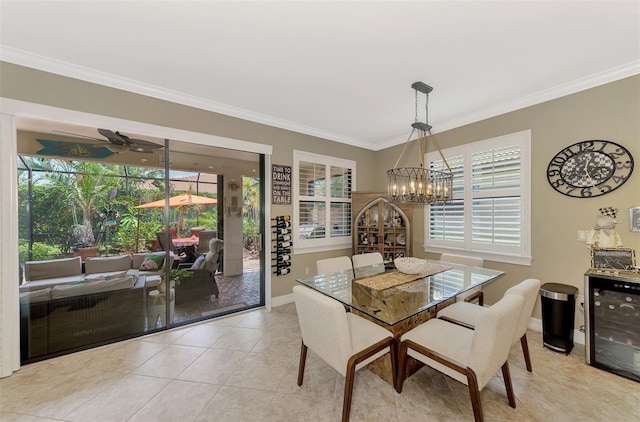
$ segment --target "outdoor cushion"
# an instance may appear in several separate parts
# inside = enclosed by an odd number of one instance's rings
[[[23,304],[42,302],[49,301],[51,298],[51,288],[40,289],[40,290],[21,292],[19,295],[20,299],[20,303]]]
[[[205,263],[205,257],[204,255],[200,255],[194,262],[191,267],[191,269],[199,269],[203,267]]]
[[[85,260],[85,273],[88,274],[105,273],[119,271],[125,271],[131,268],[131,257],[128,255],[119,255],[121,256],[99,257],[90,257]]]
[[[71,284],[75,283],[82,282],[84,278],[84,274],[79,274],[70,276],[47,279],[38,280],[25,283],[19,286],[19,291],[23,292],[41,290],[50,287],[61,284]]]
[[[162,265],[164,260],[164,255],[156,254],[146,254],[142,263],[140,266],[140,270],[155,270],[160,269]]]
[[[104,281],[113,279],[117,278],[121,278],[127,275],[127,271],[122,271],[120,272],[116,272],[100,273],[92,274],[85,276],[83,282],[98,281]]]
[[[133,288],[134,282],[133,277],[129,276],[107,280],[97,280],[84,283],[65,285],[56,285],[51,290],[51,298],[55,299],[71,297],[111,291],[129,288]]]
[[[165,252],[141,252],[137,253],[134,253],[131,255],[132,259],[132,263],[131,268],[135,269],[139,269],[143,262],[146,256],[151,254],[156,255],[165,256]]]
[[[64,277],[82,274],[82,264],[81,257],[76,257],[70,258],[40,261],[29,261],[25,262],[25,278],[27,282],[38,280],[49,279],[60,277]]]

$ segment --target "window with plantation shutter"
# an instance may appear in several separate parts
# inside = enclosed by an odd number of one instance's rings
[[[294,215],[293,228],[295,253],[315,252],[343,247],[348,248],[351,244],[351,193],[355,188],[355,162],[353,161],[299,151],[294,151]]]
[[[448,149],[442,151],[454,175],[453,184],[453,200],[444,205],[436,204],[425,207],[425,252],[440,252],[465,251],[472,255],[491,260],[529,265],[531,261],[530,252],[530,130],[516,133]],[[445,169],[440,153],[426,153],[426,163],[433,169]]]

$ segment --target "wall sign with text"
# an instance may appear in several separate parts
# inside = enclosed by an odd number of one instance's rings
[[[635,255],[635,250],[628,248],[592,248],[591,252],[592,256],[591,268],[600,269],[629,270],[633,270],[636,264]]]
[[[280,204],[291,205],[291,166],[287,166],[274,164],[272,166],[272,204]]]

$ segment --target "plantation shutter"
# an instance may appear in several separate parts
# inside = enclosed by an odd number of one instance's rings
[[[347,160],[298,151],[294,151],[294,175],[297,185],[295,190],[294,221],[295,250],[300,250],[312,252],[351,245],[351,193],[354,188],[355,162]]]
[[[521,202],[520,197],[521,175],[521,150],[519,146],[514,145],[506,147],[481,151],[471,155],[471,176],[472,196],[471,213],[472,243],[491,245],[520,246],[521,241],[520,230],[521,218]]]
[[[351,170],[348,168],[331,166],[330,191],[330,204],[331,208],[330,217],[330,225],[331,229],[329,232],[331,237],[338,237],[351,236],[351,183],[352,185]]]
[[[431,204],[425,208],[425,252],[469,251],[488,259],[527,264],[531,263],[530,250],[530,132],[529,130],[453,147],[442,151],[453,173],[453,198],[446,204]],[[424,157],[430,169],[441,170],[445,168],[440,152],[430,152]]]
[[[453,174],[452,191],[452,201],[446,205],[438,204],[430,205],[430,216],[429,221],[430,229],[429,233],[431,239],[455,242],[464,242],[465,238],[465,219],[464,200],[463,196],[464,192],[464,155],[458,155],[446,159]],[[429,163],[429,167],[434,170],[445,171],[447,167],[441,159]]]

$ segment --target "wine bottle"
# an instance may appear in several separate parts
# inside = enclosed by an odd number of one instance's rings
[[[291,242],[289,241],[278,241],[277,243],[277,247],[280,248],[289,248],[291,246]]]
[[[291,258],[289,254],[284,254],[282,255],[278,255],[277,257],[277,261],[280,262],[286,261],[290,261]]]
[[[274,232],[275,234],[280,235],[286,235],[291,233],[290,229],[286,228],[277,228]]]
[[[290,273],[291,269],[289,268],[280,268],[282,269],[278,269],[276,272],[277,275],[285,275],[289,273]]]
[[[292,241],[291,240],[291,235],[285,234],[287,235],[280,235],[277,237],[277,241],[284,242]]]
[[[282,262],[277,262],[276,265],[272,265],[272,267],[280,268],[289,267],[291,266],[291,261],[280,261]]]
[[[290,221],[290,216],[288,215],[284,215],[282,216],[277,216],[275,217],[276,221]]]
[[[290,228],[291,226],[291,222],[289,221],[277,221],[276,224],[276,228]]]

